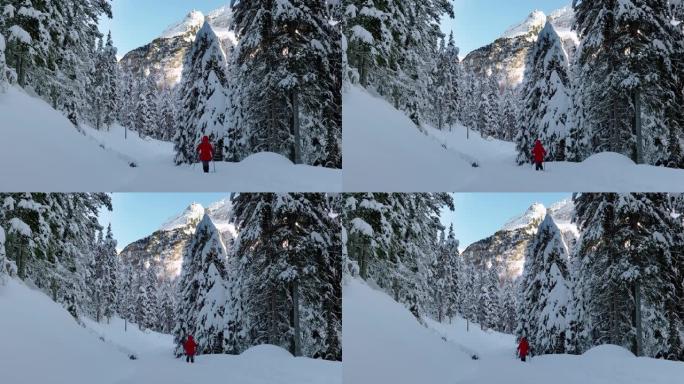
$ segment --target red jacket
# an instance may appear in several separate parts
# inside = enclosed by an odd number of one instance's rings
[[[538,139],[535,143],[534,150],[533,148],[532,155],[533,153],[535,163],[540,163],[544,162],[544,159],[547,153],[542,144]]]
[[[522,338],[519,344],[518,349],[519,355],[520,357],[524,357],[528,354],[529,350],[529,346],[528,342],[526,338]]]
[[[197,345],[192,336],[188,336],[188,337],[184,343],[183,346],[186,354],[191,356],[195,354]]]
[[[212,145],[210,144],[208,136],[204,136],[202,140],[202,143],[198,146],[197,150],[199,153],[200,157],[200,161],[211,161],[213,158],[213,152],[214,150]]]

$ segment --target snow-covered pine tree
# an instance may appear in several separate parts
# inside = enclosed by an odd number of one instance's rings
[[[518,133],[517,129],[518,111],[518,93],[513,89],[507,88],[501,96],[499,108],[500,112],[499,116],[501,120],[500,124],[499,139],[510,142],[515,140]]]
[[[111,6],[109,2],[97,0],[42,2],[23,0],[9,0],[4,2],[0,32],[8,37],[8,64],[17,71],[19,86],[32,88],[37,94],[48,100],[58,109],[66,113],[72,121],[80,122],[80,116],[88,116],[87,94],[91,81],[91,71],[95,55],[96,41],[101,35],[97,27],[100,16],[112,17]]]
[[[562,234],[550,214],[546,216],[533,240],[528,247],[525,256],[525,267],[521,284],[522,296],[523,301],[520,305],[518,336],[526,336],[535,355],[548,354],[560,354],[565,353],[566,340],[568,327],[568,307],[570,299],[570,279],[568,263],[568,249]]]
[[[207,21],[199,31],[191,48],[186,55],[178,95],[180,102],[178,125],[174,139],[176,155],[175,159],[176,165],[198,162],[196,150],[203,136],[208,136],[216,148],[223,147],[221,141],[226,134],[226,118],[228,102],[227,88],[228,84],[226,73],[227,63],[220,41]]]
[[[183,264],[179,286],[179,295],[176,324],[173,332],[176,345],[176,355],[180,357],[183,353],[182,343],[188,335],[192,335],[197,343],[197,354],[213,354],[226,352],[228,336],[225,331],[228,325],[228,306],[230,299],[228,285],[228,273],[226,267],[227,259],[226,250],[220,234],[209,216],[205,214],[202,220],[198,225],[194,235],[184,251]]]
[[[516,299],[516,294],[517,288],[515,281],[507,280],[504,281],[501,289],[499,303],[501,313],[499,319],[498,330],[504,333],[511,334],[515,333],[516,323],[516,310],[517,306]]]
[[[158,294],[157,302],[158,302],[158,317],[160,331],[164,333],[170,333],[173,331],[175,319],[175,311],[174,294],[175,290],[174,285],[171,281],[164,280],[161,284]]]
[[[136,110],[138,98],[136,82],[132,74],[128,71],[122,71],[119,77],[118,94],[119,92],[119,100],[121,100],[117,114],[118,120],[122,126],[128,129],[135,129]]]
[[[115,46],[110,31],[107,36],[107,40],[100,58],[104,62],[101,66],[103,70],[103,80],[101,94],[103,99],[102,108],[102,122],[108,130],[116,121],[121,100],[119,98],[120,93],[118,89],[119,81],[119,70],[117,56],[117,50]]]
[[[240,277],[232,287],[232,300],[230,325],[235,331],[231,333],[232,353],[238,353],[253,345],[267,343],[281,346],[290,350],[293,354],[335,360],[341,359],[341,292],[339,288],[341,281],[340,229],[332,203],[324,194],[239,194],[234,201],[234,219],[239,235],[232,246],[237,267],[235,275]]]
[[[456,120],[456,109],[458,101],[458,83],[456,78],[458,75],[459,63],[458,54],[459,50],[455,46],[452,32],[449,36],[448,46],[444,38],[441,39],[440,47],[433,65],[431,76],[433,80],[430,105],[431,111],[427,114],[430,118],[431,122],[438,130],[450,129]]]
[[[14,83],[16,74],[15,76],[14,70],[9,67],[6,62],[5,52],[6,48],[6,42],[4,37],[0,32],[0,92],[3,92],[7,86],[8,83]]]
[[[158,297],[158,289],[157,272],[158,268],[153,262],[141,272],[140,278],[138,298],[139,312],[138,326],[143,329],[159,330],[159,320],[158,316],[159,312],[157,297]]]
[[[176,103],[177,97],[175,94],[174,89],[168,88],[164,88],[157,99],[157,108],[159,120],[158,128],[159,130],[155,136],[158,139],[166,141],[172,141],[175,134],[175,129],[177,128],[176,119],[177,119],[176,112]]]
[[[6,238],[5,232],[2,226],[0,226],[0,285],[3,284],[7,275],[6,258],[5,244]]]
[[[481,84],[482,88],[481,96],[478,111],[479,109],[479,115],[477,121],[477,126],[480,132],[481,136],[485,138],[490,137],[498,137],[500,130],[500,126],[501,120],[499,112],[500,98],[499,84],[496,76],[492,74],[484,79]]]
[[[681,92],[681,84],[678,80],[679,63],[683,54],[681,33],[672,23],[671,10],[666,0],[649,1],[631,0],[620,1],[616,0],[600,1],[574,0],[577,29],[581,42],[577,55],[576,102],[575,113],[580,133],[587,138],[588,154],[605,151],[622,153],[637,162],[652,164],[679,162],[670,155],[677,145],[681,154],[681,142],[667,142],[681,135],[681,105],[677,106]]]
[[[139,80],[138,96],[136,105],[135,106],[135,121],[134,126],[136,130],[141,137],[156,137],[156,133],[159,131],[158,126],[160,119],[157,113],[157,88],[152,78],[148,76],[149,77],[144,77]]]
[[[0,218],[0,225],[8,229],[6,247],[7,256],[18,268],[17,274],[21,279],[29,281],[63,305],[76,317],[85,312],[90,312],[87,307],[87,289],[85,282],[88,259],[96,245],[96,234],[100,227],[97,221],[100,209],[107,208],[111,210],[111,198],[105,193],[77,193],[71,194],[49,193],[0,193],[0,198],[3,214]]]
[[[273,152],[281,154],[294,162],[315,165],[323,164],[341,139],[341,90],[339,60],[341,47],[338,28],[328,20],[325,2],[296,0],[286,2],[270,1],[238,1],[233,8],[233,20],[239,43],[231,56],[233,69],[231,74],[235,81],[231,88],[231,116],[229,136],[234,136],[238,144],[226,143],[226,156],[241,160],[247,155],[259,152]]]
[[[498,268],[495,264],[483,271],[482,270],[479,297],[479,303],[481,315],[480,324],[481,328],[486,330],[491,329],[497,330],[497,326],[500,320],[501,313],[500,302],[500,294]]]
[[[566,140],[569,133],[568,119],[571,103],[569,68],[568,58],[560,38],[551,23],[547,22],[533,47],[528,54],[524,83],[521,96],[523,100],[518,123],[518,134],[516,138],[516,145],[518,152],[518,163],[521,165],[529,163],[534,143],[538,138],[547,149],[547,159],[551,161],[566,161]]]
[[[399,109],[406,112],[417,125],[421,123],[421,114],[427,106],[426,102],[429,98],[429,91],[430,78],[426,75],[436,54],[438,39],[443,36],[438,26],[443,15],[454,16],[452,3],[444,0],[433,0],[417,2],[409,2],[394,0],[381,2],[361,0],[346,1],[344,34],[348,43],[347,56],[353,79],[358,79],[361,86],[373,89],[390,101]]]
[[[581,290],[578,298],[580,311],[574,308],[575,315],[586,329],[594,329],[591,333],[585,335],[584,348],[607,343],[620,345],[631,350],[638,355],[654,356],[668,353],[668,342],[669,328],[681,320],[668,317],[667,310],[677,307],[676,288],[680,282],[676,272],[677,255],[672,253],[682,249],[682,222],[671,216],[672,208],[669,197],[665,194],[581,194],[575,197],[576,219],[582,233],[577,249],[578,276],[575,283]]]

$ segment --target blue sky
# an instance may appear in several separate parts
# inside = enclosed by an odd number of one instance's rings
[[[114,235],[118,243],[118,248],[123,249],[126,245],[150,235],[169,219],[183,212],[193,202],[201,203],[205,207],[228,196],[228,193],[112,193],[113,212],[101,212],[99,221],[105,227],[111,222]]]
[[[462,250],[469,245],[492,235],[511,219],[526,212],[531,205],[538,202],[548,206],[572,196],[570,193],[463,193],[453,194],[455,202],[455,211],[444,211],[442,215],[442,223],[448,227],[453,222],[456,236],[460,241],[460,246]]]
[[[557,9],[571,5],[572,0],[453,0],[455,15],[455,19],[445,18],[442,24],[442,30],[447,34],[453,30],[456,43],[461,49],[461,55],[464,56],[471,51],[486,45],[494,41],[513,25],[523,22],[532,11],[537,10],[543,11],[547,14]]]
[[[113,19],[100,20],[100,30],[105,34],[111,29],[115,45],[119,50],[120,57],[132,50],[148,43],[159,36],[171,25],[183,20],[188,13],[193,10],[199,10],[206,14],[215,9],[230,4],[230,0],[112,0]]]

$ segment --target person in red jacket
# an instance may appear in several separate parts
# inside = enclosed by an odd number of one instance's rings
[[[186,340],[183,344],[184,350],[186,354],[186,362],[189,363],[194,363],[194,356],[196,352],[197,343],[194,340],[192,335],[189,335]]]
[[[536,167],[536,171],[544,170],[543,164],[545,157],[547,153],[542,144],[540,140],[536,140],[532,153]]]
[[[199,160],[203,163],[203,167],[204,173],[209,173],[209,162],[213,159],[214,153],[214,149],[209,140],[209,136],[204,136],[201,143],[196,150],[199,152]]]
[[[526,362],[526,357],[529,351],[529,344],[526,338],[527,337],[522,337],[519,343],[518,349],[518,354],[522,362]]]

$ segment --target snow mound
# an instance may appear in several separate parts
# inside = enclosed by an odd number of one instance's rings
[[[245,164],[253,166],[261,166],[265,165],[274,166],[292,166],[294,165],[290,160],[283,156],[279,154],[268,152],[264,152],[255,154],[249,156],[240,163]]]
[[[609,359],[622,360],[632,358],[636,358],[634,354],[628,350],[622,347],[615,345],[611,345],[607,344],[594,347],[589,350],[583,354],[583,357],[588,358],[599,360],[605,360]]]
[[[270,360],[287,359],[292,359],[293,355],[288,351],[280,347],[272,345],[260,345],[249,348],[239,356],[246,357],[254,357],[265,358]]]
[[[584,165],[591,166],[599,165],[602,166],[609,165],[617,167],[628,167],[637,165],[633,161],[624,155],[612,152],[604,152],[602,153],[595,154],[586,159],[583,163]]]

